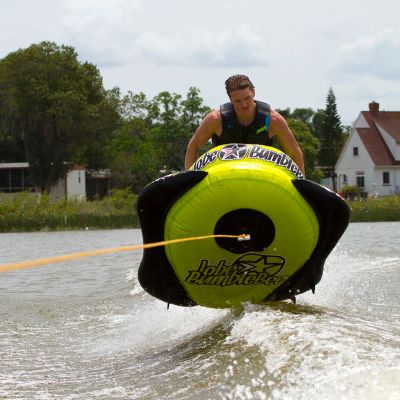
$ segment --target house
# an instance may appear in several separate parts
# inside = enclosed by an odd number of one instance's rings
[[[26,162],[17,162],[15,163],[0,163],[0,193],[10,197],[19,192],[29,192],[33,195],[40,195],[40,191],[32,183],[29,177],[29,164]],[[68,198],[86,199],[86,181],[85,166],[74,166],[66,175],[65,177],[60,179],[51,187],[49,195],[52,200],[58,200]]]
[[[35,192],[35,188],[30,179],[29,174],[29,164],[26,162],[15,162],[13,163],[0,163],[0,193],[4,193],[29,192]]]
[[[355,121],[350,134],[343,148],[335,167],[338,192],[341,192],[345,185],[351,185],[358,186],[362,191],[371,195],[379,195],[383,196],[396,194],[400,194],[400,111],[380,111],[378,102],[370,102],[368,111],[362,111]]]

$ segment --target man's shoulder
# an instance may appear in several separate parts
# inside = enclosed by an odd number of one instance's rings
[[[200,134],[205,134],[210,136],[214,134],[218,134],[221,130],[222,123],[221,120],[221,115],[219,110],[211,110],[205,117],[200,125],[197,131],[202,133]]]
[[[271,109],[270,117],[270,121],[271,131],[274,133],[285,131],[288,129],[288,125],[286,120],[279,112],[272,110]]]
[[[211,111],[206,115],[205,120],[206,121],[209,123],[220,123],[221,121],[221,114],[220,110],[216,109],[215,109]]]
[[[271,109],[270,113],[271,121],[280,122],[281,122],[285,120],[283,116],[278,112],[274,110]]]

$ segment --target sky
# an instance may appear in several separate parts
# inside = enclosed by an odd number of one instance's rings
[[[0,60],[11,52],[46,40],[75,47],[80,61],[93,63],[99,68],[105,88],[119,87],[122,92],[145,93],[149,99],[164,90],[185,96],[192,85],[198,88],[206,106],[216,108],[228,100],[224,86],[225,79],[231,75],[241,73],[249,76],[256,88],[256,99],[269,103],[274,109],[311,107],[316,110],[325,108],[328,89],[332,87],[336,96],[338,112],[344,125],[350,125],[372,100],[380,103],[380,110],[400,111],[400,2],[396,0],[337,0],[328,2],[321,0],[200,0],[0,0]]]

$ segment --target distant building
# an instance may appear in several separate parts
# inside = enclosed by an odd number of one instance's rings
[[[35,188],[30,179],[29,174],[29,164],[26,162],[17,162],[13,163],[0,163],[0,193],[14,193],[24,191],[31,192],[35,192]]]
[[[29,164],[26,162],[18,162],[16,163],[0,163],[0,192],[11,197],[19,192],[29,192],[35,195],[40,195],[40,190],[32,184],[29,174]],[[82,199],[86,199],[87,195],[86,182],[86,168],[82,165],[76,165],[70,169],[64,178],[61,178],[51,187],[49,195],[52,200],[69,199],[73,198]],[[96,180],[90,177],[91,187],[96,185]],[[108,194],[102,190],[101,195]],[[101,180],[104,185],[104,177]]]
[[[111,190],[111,173],[109,169],[105,169],[101,170],[86,170],[86,196],[88,200],[100,199],[109,194]]]
[[[338,193],[342,190],[344,185],[351,185],[358,186],[362,191],[371,195],[387,195],[400,194],[400,111],[380,111],[378,102],[370,102],[368,111],[362,111],[356,120],[336,164],[335,171],[337,175],[337,181]]]
[[[60,178],[53,186],[52,184],[49,195],[52,200],[56,200],[69,199],[75,198],[79,200],[86,200],[86,176],[85,167],[82,165],[75,165],[69,170],[64,178]]]

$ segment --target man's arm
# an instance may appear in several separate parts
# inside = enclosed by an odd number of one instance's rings
[[[213,110],[206,116],[197,129],[190,141],[187,147],[185,158],[185,169],[188,170],[197,159],[199,155],[199,151],[202,146],[206,144],[208,140],[212,137],[214,133],[218,133],[221,129],[221,118],[219,110]]]
[[[290,157],[291,157],[304,174],[305,174],[304,160],[302,151],[289,127],[285,119],[277,112],[271,110],[271,122],[270,129],[271,133],[277,138],[284,152]]]

